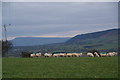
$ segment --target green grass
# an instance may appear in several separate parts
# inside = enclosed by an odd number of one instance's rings
[[[78,57],[68,58],[55,58],[51,57],[53,58],[3,58],[3,78],[117,78],[118,72],[118,58],[116,57],[104,57],[100,58],[96,57],[95,58],[89,57],[82,57],[76,58]]]

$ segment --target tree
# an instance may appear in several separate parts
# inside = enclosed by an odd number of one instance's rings
[[[12,47],[12,43],[11,42],[6,40],[7,41],[2,41],[2,56],[6,57],[5,56],[7,57],[9,55],[7,54],[8,50],[10,50]]]
[[[4,26],[4,33],[3,31],[5,40],[2,40],[2,56],[4,56],[8,57],[8,53],[7,55],[8,51],[8,50],[12,48],[12,43],[11,42],[7,40],[7,31],[6,24],[4,24],[3,28]],[[9,26],[11,25],[10,23]]]

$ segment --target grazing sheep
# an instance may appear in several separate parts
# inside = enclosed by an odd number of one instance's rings
[[[99,57],[97,56],[101,57],[100,53],[98,51],[94,49],[95,50],[88,51],[88,53],[92,53],[94,56],[95,57]]]
[[[65,56],[62,52],[61,54],[60,52],[59,57],[64,57]]]
[[[115,56],[117,56],[117,52],[110,52],[106,54],[110,57]]]
[[[30,57],[35,57],[37,55],[33,54],[30,54]]]
[[[73,58],[74,57],[78,57],[78,54],[76,53],[72,53]]]
[[[47,57],[51,57],[53,55],[49,53],[45,53],[44,56]]]
[[[97,52],[94,52],[95,56],[94,54],[95,57],[100,57]]]
[[[73,57],[73,54],[71,53],[67,53],[67,55],[65,56],[69,57]]]
[[[75,57],[79,57],[83,54],[82,53],[78,54],[80,53],[72,53],[72,56]]]
[[[119,54],[116,52],[115,55],[116,56]]]
[[[92,57],[94,57],[93,53],[89,53],[88,51],[87,56]]]
[[[109,56],[107,57],[117,56],[117,52],[108,52],[110,53],[102,54],[101,55],[102,57],[106,57]]]
[[[66,57],[66,54],[60,53],[58,54],[53,54],[53,57]]]
[[[107,57],[108,55],[106,53],[104,54],[101,53],[101,57]]]
[[[117,52],[113,52],[114,56],[117,56],[119,54]]]
[[[59,54],[53,54],[53,57],[59,57]]]
[[[114,53],[110,52],[106,54],[110,57],[114,56]]]
[[[64,53],[64,57],[67,57],[67,53]]]
[[[82,56],[83,53],[79,53],[79,55],[78,53],[79,57]]]
[[[36,57],[41,57],[41,53],[36,53]]]

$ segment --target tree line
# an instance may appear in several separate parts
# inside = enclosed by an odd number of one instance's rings
[[[3,41],[2,39],[2,55],[3,57],[7,57],[9,55],[7,53],[12,47],[13,46],[11,42],[6,40],[7,41]]]

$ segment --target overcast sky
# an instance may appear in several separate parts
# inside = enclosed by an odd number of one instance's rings
[[[44,2],[46,3],[40,2],[12,2],[10,3],[4,2],[2,7],[3,9],[3,24],[10,24],[12,25],[7,27],[9,39],[17,37],[72,37],[76,35],[81,34],[89,33],[99,31],[116,28],[118,27],[118,3],[116,2],[55,2]]]

